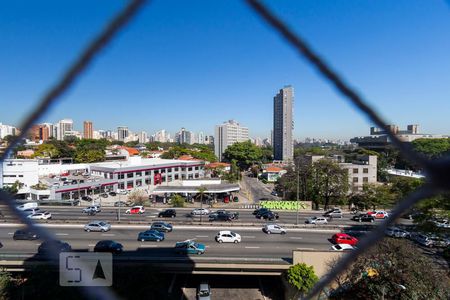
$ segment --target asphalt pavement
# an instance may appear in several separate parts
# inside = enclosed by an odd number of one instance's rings
[[[125,253],[130,256],[141,255],[160,257],[176,257],[173,248],[176,242],[192,239],[198,242],[205,244],[207,249],[203,256],[193,256],[198,260],[212,259],[217,260],[240,260],[250,258],[258,260],[277,259],[283,260],[292,257],[292,250],[299,249],[316,249],[325,250],[330,248],[331,244],[328,240],[334,231],[316,231],[296,229],[288,230],[286,235],[273,234],[269,235],[262,232],[261,228],[229,228],[242,236],[242,242],[237,244],[231,243],[217,243],[214,238],[221,228],[207,228],[191,226],[175,226],[173,232],[165,233],[165,240],[160,242],[142,242],[137,240],[138,233],[149,228],[148,226],[135,226],[113,225],[111,230],[105,233],[95,232],[85,232],[82,225],[46,225],[47,229],[53,232],[57,238],[67,242],[77,251],[92,251],[96,243],[101,240],[111,239],[123,244]],[[12,238],[15,231],[23,226],[2,224],[0,228],[0,240],[4,247],[0,249],[0,254],[28,254],[32,255],[36,253],[41,241],[37,240],[31,241],[16,241]],[[142,251],[146,249],[152,249],[152,251]]]

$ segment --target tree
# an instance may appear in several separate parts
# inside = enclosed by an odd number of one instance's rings
[[[384,207],[382,208],[390,207],[396,202],[397,198],[396,194],[392,192],[392,187],[386,184],[381,185],[375,184],[364,184],[362,191],[358,192],[350,197],[350,201],[354,204],[361,209],[366,209],[368,208],[375,209],[378,207]]]
[[[235,143],[227,148],[223,155],[225,161],[231,162],[235,160],[240,169],[243,170],[248,169],[252,165],[261,162],[262,158],[262,152],[260,148],[248,141],[244,142],[239,142]]]
[[[229,181],[227,182],[233,183],[238,181],[241,179],[240,172],[239,168],[238,168],[236,160],[232,160],[231,164],[230,165],[230,171],[222,176],[223,179]]]
[[[106,140],[83,139],[77,142],[76,146],[75,155],[75,161],[79,163],[90,163],[104,161],[105,159],[105,152],[107,144]]]
[[[431,158],[437,158],[449,153],[450,147],[450,139],[446,138],[434,138],[432,139],[417,139],[412,142],[412,144],[415,150]]]
[[[60,152],[55,145],[51,144],[47,144],[45,143],[40,145],[39,145],[34,154],[33,157],[45,157],[56,158],[60,156]]]
[[[313,201],[317,205],[319,200],[321,200],[327,210],[331,201],[341,199],[345,196],[349,188],[348,179],[348,171],[341,168],[337,163],[327,159],[321,159],[318,161],[313,163],[312,170],[312,177]],[[315,196],[319,198],[318,200]]]
[[[17,194],[18,190],[23,186],[23,183],[21,183],[17,180],[10,186],[3,186],[3,190],[13,195]]]
[[[207,190],[207,188],[200,186],[197,190],[197,197],[201,198],[200,199],[201,204],[201,208],[203,208],[203,198],[204,194]],[[200,217],[200,223],[202,223],[202,218],[203,214],[201,214]]]
[[[311,290],[311,289],[318,280],[318,278],[315,273],[313,266],[309,266],[304,263],[300,263],[290,267],[285,274],[287,280],[290,285],[295,288],[296,292],[294,299],[298,299]]]
[[[176,194],[171,197],[171,205],[174,207],[184,207],[185,201],[185,200],[181,195],[177,194]]]
[[[449,299],[450,295],[450,288],[446,273],[412,243],[408,241],[387,238],[376,244],[370,249],[356,259],[350,267],[342,274],[336,278],[337,287],[331,293],[330,299]],[[330,266],[335,265],[336,261],[332,261]]]
[[[128,195],[128,199],[133,202],[137,205],[144,205],[144,204],[148,199],[148,195],[146,194],[144,190],[139,189],[135,189]]]

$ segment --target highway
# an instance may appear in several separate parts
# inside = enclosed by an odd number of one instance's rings
[[[67,222],[82,223],[91,220],[104,220],[112,223],[118,221],[118,215],[119,209],[114,207],[102,207],[102,211],[93,217],[81,212],[83,207],[50,207],[40,206],[41,210],[48,210],[52,215],[52,219],[47,221],[50,223],[57,222],[55,223]],[[164,208],[146,208],[146,212],[141,215],[128,215],[124,213],[129,207],[122,207],[120,217],[122,223],[150,223],[158,219],[165,220],[175,224],[197,224],[200,220],[199,216],[194,217],[190,215],[191,208],[177,208],[177,218],[158,218],[158,214]],[[252,215],[253,209],[226,209],[229,211],[235,211],[239,212],[239,219],[231,221],[234,223],[241,223],[261,225],[267,222],[259,219]],[[297,218],[296,212],[288,211],[278,211],[280,217],[276,222],[283,224],[296,224]],[[335,218],[329,222],[329,225],[359,225],[362,224],[351,220],[353,215],[349,213],[344,213],[343,218]],[[324,213],[320,211],[307,212],[299,211],[299,224],[305,224],[305,220],[309,217],[316,216],[320,216]],[[13,222],[17,219],[14,215],[3,207],[2,212],[4,217],[0,217],[0,221],[7,222]],[[405,224],[411,224],[410,220],[401,219],[399,222]],[[210,223],[207,216],[203,216],[202,221],[206,223]],[[376,220],[375,225],[383,220]],[[369,223],[361,223],[364,224],[371,224]],[[217,221],[211,222],[216,223]]]
[[[111,231],[105,233],[95,232],[84,232],[81,225],[62,225],[51,224],[43,226],[54,233],[56,237],[69,243],[75,251],[93,251],[93,247],[99,240],[110,239],[123,243],[126,255],[153,257],[176,257],[173,248],[176,242],[188,239],[194,239],[198,242],[205,244],[207,248],[206,252],[200,259],[212,259],[220,261],[231,259],[241,260],[247,258],[270,259],[291,259],[293,249],[318,249],[325,250],[330,248],[331,244],[328,240],[335,231],[329,230],[290,229],[286,235],[268,234],[263,233],[260,227],[240,227],[231,229],[242,236],[242,242],[237,244],[227,243],[220,244],[215,242],[214,238],[218,231],[225,229],[220,227],[206,228],[198,226],[174,226],[174,231],[166,234],[166,239],[161,242],[143,242],[137,241],[137,234],[149,227],[140,224],[140,226],[112,225]],[[0,249],[0,254],[29,254],[30,257],[36,253],[41,241],[14,241],[12,237],[15,231],[23,226],[10,224],[0,224],[0,240],[4,247]]]

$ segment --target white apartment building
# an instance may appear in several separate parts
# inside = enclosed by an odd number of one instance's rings
[[[227,147],[237,142],[244,142],[249,140],[249,132],[247,127],[242,127],[239,123],[234,120],[230,120],[222,124],[215,127],[215,135],[214,139],[215,151],[215,155],[218,157],[219,161],[222,161],[222,156],[225,151]]]
[[[65,133],[68,132],[73,132],[73,120],[71,119],[63,119],[59,121],[56,126],[54,126],[56,130],[56,134],[57,140],[64,140],[64,137],[69,134]]]
[[[13,126],[7,125],[0,123],[0,138],[4,139],[3,138],[9,135],[16,135],[16,128]]]
[[[117,140],[120,141],[125,141],[125,139],[129,136],[129,132],[128,127],[124,126],[119,126],[117,130]]]

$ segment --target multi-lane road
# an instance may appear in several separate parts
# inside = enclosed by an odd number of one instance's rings
[[[42,206],[40,210],[48,210],[52,215],[52,219],[47,221],[50,223],[71,222],[79,223],[86,222],[90,220],[102,220],[110,222],[118,222],[119,209],[114,207],[102,207],[102,211],[94,216],[89,216],[82,212],[82,207],[48,207]],[[160,208],[146,208],[146,212],[141,215],[128,215],[124,213],[129,207],[122,207],[120,210],[120,220],[124,223],[132,223],[136,222],[143,223],[149,223],[158,219],[158,213],[164,209]],[[193,223],[197,224],[200,220],[200,216],[193,217],[190,213],[193,209],[185,208],[177,208],[177,217],[166,219],[175,224],[179,223],[188,224]],[[229,211],[235,211],[239,212],[239,219],[231,223],[240,223],[262,225],[268,221],[258,219],[252,214],[253,210],[245,209],[236,209],[238,210],[229,209]],[[279,219],[275,221],[282,224],[297,224],[297,213],[288,211],[279,211]],[[329,225],[358,225],[359,223],[351,220],[352,214],[348,213],[344,213],[343,218],[335,218],[329,222]],[[314,216],[321,216],[324,212],[308,212],[300,211],[298,215],[298,224],[305,224],[306,218]],[[10,212],[4,209],[2,209],[3,217],[0,217],[0,221],[9,222],[13,222],[17,218]],[[210,223],[207,216],[203,216],[202,221],[206,223]],[[400,222],[408,224],[412,222],[408,220],[400,220]],[[375,224],[382,220],[376,220]]]
[[[141,255],[157,257],[177,257],[173,249],[176,242],[188,239],[193,239],[206,245],[206,253],[202,256],[210,259],[227,257],[233,259],[250,258],[283,259],[292,257],[292,250],[299,249],[316,249],[325,250],[331,248],[331,243],[327,240],[333,235],[333,230],[320,230],[290,229],[286,235],[273,234],[269,235],[262,232],[260,227],[239,227],[229,228],[241,235],[243,241],[237,244],[229,243],[218,244],[214,238],[218,231],[225,229],[218,227],[206,228],[198,226],[175,226],[173,231],[165,235],[165,240],[160,242],[141,242],[137,240],[138,233],[150,227],[143,225],[112,225],[112,229],[106,233],[94,232],[85,232],[82,225],[45,224],[46,229],[50,230],[56,237],[69,243],[75,251],[92,251],[96,243],[100,240],[111,239],[123,243],[126,255]],[[0,240],[4,246],[0,250],[0,254],[35,254],[41,241],[37,240],[31,241],[13,241],[13,233],[23,226],[11,224],[1,224],[0,229]]]

